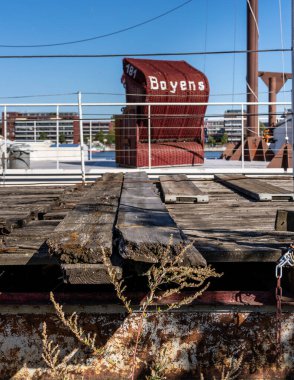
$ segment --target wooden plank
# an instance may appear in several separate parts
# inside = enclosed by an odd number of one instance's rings
[[[59,200],[60,194],[64,195],[65,191],[60,189],[56,194],[43,194],[44,190],[37,187],[30,190],[29,193],[21,194],[25,191],[21,189],[6,189],[7,194],[2,191],[2,196],[0,203],[1,212],[0,227],[0,234],[11,233],[12,229],[22,227],[32,220],[40,217],[49,211],[54,207],[58,206],[60,202]]]
[[[287,248],[294,238],[294,232],[286,231],[275,231],[275,220],[277,210],[285,206],[285,202],[255,202],[238,194],[227,190],[219,183],[213,183],[213,193],[209,190],[210,201],[209,205],[196,204],[192,205],[178,204],[171,204],[167,205],[168,210],[178,225],[191,240],[195,240],[195,246],[206,259],[209,262],[275,262]],[[294,212],[294,206],[286,208]],[[200,187],[203,188],[203,182],[199,181]],[[279,181],[275,183],[279,186]]]
[[[77,188],[78,184],[77,186],[25,186],[19,187],[21,186],[0,186],[0,195],[4,195],[3,196],[16,194],[17,195],[22,194],[33,195],[38,193],[47,194],[61,194],[65,192],[63,191],[72,191]]]
[[[0,235],[4,235],[11,232],[14,228],[18,228],[22,227],[32,219],[32,213],[28,211],[26,212],[19,213],[15,212],[11,212],[10,216],[6,211],[2,216],[2,217],[0,221]]]
[[[127,173],[125,174],[123,187],[120,202],[116,227],[117,235],[117,242],[120,255],[124,258],[134,262],[153,263],[158,262],[158,256],[162,250],[169,244],[171,236],[173,237],[173,243],[172,248],[175,254],[178,253],[182,246],[189,242],[185,235],[180,230],[169,214],[165,206],[161,201],[159,196],[155,191],[152,183],[148,179],[147,174],[143,172],[137,173]],[[205,265],[205,261],[192,244],[187,251],[184,260],[185,265]]]
[[[163,193],[165,203],[208,203],[209,199],[208,195],[203,193],[193,182],[189,180],[185,174],[178,174],[176,175],[165,175],[159,177],[161,186]]]
[[[232,189],[251,198],[261,202],[270,201],[294,201],[294,194],[288,190],[286,190],[255,178],[249,178],[244,175],[234,174],[219,174],[214,176],[215,180]]]
[[[280,231],[294,231],[294,211],[292,210],[277,210],[275,222],[275,230]]]
[[[107,269],[104,264],[62,264],[61,267],[64,273],[64,280],[67,284],[76,285],[80,285],[84,284],[91,285],[104,284],[108,284],[112,283],[109,277]],[[122,276],[122,268],[115,266],[112,267],[116,271],[116,275],[119,280]]]
[[[101,253],[103,248],[106,254],[110,256],[112,252],[113,229],[120,195],[123,177],[122,173],[116,174],[105,174],[103,177],[96,181],[94,185],[87,190],[82,198],[60,223],[55,230],[53,235],[48,239],[47,243],[52,254],[59,258],[62,263],[70,264],[77,263],[102,263],[102,258]]]
[[[277,248],[273,248],[268,245],[270,244],[263,244],[263,245],[253,242],[251,245],[247,244],[238,244],[238,242],[230,242],[222,241],[219,239],[197,239],[195,243],[196,247],[202,254],[209,263],[222,262],[271,262],[275,263],[280,257],[282,253],[282,247]]]
[[[54,257],[50,257],[48,253],[48,248],[45,243],[46,240],[58,225],[60,220],[53,219],[53,215],[47,220],[33,220],[40,211],[44,212],[58,207],[58,198],[60,195],[71,194],[77,190],[73,187],[70,191],[60,187],[56,193],[54,188],[49,190],[43,188],[35,187],[28,189],[18,188],[2,188],[0,193],[10,205],[5,205],[2,199],[0,229],[3,235],[0,240],[0,266],[47,265],[58,265],[58,260]]]
[[[41,266],[46,265],[59,265],[58,260],[54,257],[47,255],[39,254],[35,250],[29,251],[27,248],[24,252],[20,253],[19,250],[15,253],[0,253],[0,266],[12,266],[37,265]]]
[[[48,248],[45,243],[46,239],[54,230],[59,221],[50,220],[50,221],[43,220],[41,221],[31,221],[25,226],[23,228],[15,229],[8,235],[2,237],[0,244],[0,265],[38,265],[57,264],[57,259],[49,257]]]
[[[238,192],[258,201],[294,201],[294,194],[288,190],[272,185],[264,181],[257,179],[249,178],[244,175],[220,175],[214,175],[215,180],[232,189]]]
[[[44,220],[63,220],[67,214],[70,210],[71,209],[64,209],[60,210],[56,210],[49,212],[45,213],[43,217]]]

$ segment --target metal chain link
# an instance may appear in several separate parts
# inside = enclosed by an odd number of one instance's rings
[[[276,294],[276,349],[277,357],[280,358],[281,354],[281,339],[282,319],[282,290],[281,283],[281,279],[280,275],[277,279]]]
[[[277,305],[276,314],[276,349],[278,360],[281,356],[282,350],[281,340],[282,324],[282,299],[283,293],[281,283],[283,272],[283,266],[294,266],[294,244],[292,243],[285,254],[281,256],[277,263],[276,268],[276,274],[277,282],[275,294],[276,298],[276,307]]]

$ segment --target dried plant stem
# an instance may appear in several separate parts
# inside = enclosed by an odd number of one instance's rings
[[[68,379],[68,369],[67,365],[71,358],[75,355],[78,350],[77,348],[73,350],[70,354],[66,356],[60,361],[60,351],[58,343],[53,347],[53,341],[48,339],[46,322],[43,322],[42,337],[42,344],[43,350],[42,357],[52,373],[54,379],[59,380],[57,379],[64,380]]]
[[[131,314],[133,310],[132,309],[130,305],[131,301],[126,298],[124,294],[125,289],[126,291],[126,286],[124,285],[123,280],[119,280],[117,277],[117,274],[112,265],[110,260],[105,251],[103,247],[101,247],[101,250],[103,262],[106,267],[111,281],[115,288],[116,293],[118,298],[121,300],[125,307],[128,313]]]
[[[58,303],[56,301],[52,292],[50,292],[50,299],[55,309],[56,313],[58,317],[65,327],[67,327],[72,333],[80,343],[88,347],[94,354],[99,355],[104,351],[104,347],[98,348],[95,346],[96,340],[96,334],[91,335],[90,333],[86,334],[84,330],[78,325],[78,317],[76,313],[72,313],[67,319],[64,313],[62,306]]]
[[[136,362],[138,347],[140,339],[142,333],[143,323],[145,316],[144,317],[144,312],[142,312],[139,322],[136,338],[132,361],[132,369],[131,378],[132,380],[135,378]]]
[[[131,380],[135,379],[136,362],[139,343],[142,333],[144,320],[146,316],[149,307],[154,305],[156,301],[160,301],[164,298],[169,297],[173,295],[180,294],[183,289],[188,288],[199,288],[190,296],[185,296],[180,301],[169,304],[164,310],[169,311],[191,303],[202,294],[209,287],[209,283],[204,284],[209,277],[219,277],[222,275],[217,273],[209,266],[203,268],[187,267],[181,265],[182,259],[185,254],[191,245],[184,246],[178,254],[174,255],[172,252],[173,241],[172,235],[167,246],[161,253],[158,258],[158,264],[151,267],[146,274],[148,279],[149,292],[142,306],[140,307],[141,317],[139,321],[134,350],[132,362]],[[156,295],[162,286],[163,285],[170,285],[174,287],[166,291],[160,296]]]

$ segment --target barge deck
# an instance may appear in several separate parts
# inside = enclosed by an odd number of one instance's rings
[[[185,378],[190,380],[195,367],[194,354],[202,352],[203,357],[196,359],[206,366],[211,362],[208,352],[215,352],[219,360],[226,360],[234,353],[248,355],[244,369],[247,379],[283,378],[293,372],[293,360],[294,352],[292,343],[294,307],[293,284],[291,277],[283,279],[282,341],[284,353],[282,365],[277,369],[272,358],[275,347],[275,292],[276,280],[274,274],[276,261],[293,241],[294,231],[275,231],[275,220],[278,209],[294,211],[294,203],[283,200],[259,202],[229,188],[211,178],[203,178],[192,181],[202,193],[209,197],[209,203],[166,203],[165,209],[185,238],[193,242],[194,248],[205,260],[223,274],[222,278],[213,280],[209,290],[191,305],[173,313],[165,313],[148,319],[146,331],[162,331],[148,342],[148,351],[153,353],[169,341],[166,357],[176,366],[176,371],[170,367],[168,379]],[[0,374],[12,377],[22,373],[24,364],[33,371],[43,367],[41,356],[40,326],[42,321],[47,320],[51,337],[56,335],[55,314],[49,299],[49,291],[54,291],[57,300],[63,304],[66,312],[78,311],[87,331],[96,331],[103,342],[119,351],[112,355],[112,360],[121,361],[121,374],[126,373],[129,363],[126,356],[118,347],[130,345],[134,334],[134,324],[138,323],[138,315],[126,316],[109,283],[107,276],[102,276],[93,263],[61,263],[59,257],[49,252],[48,241],[55,237],[63,222],[62,232],[66,223],[86,201],[93,185],[76,185],[72,186],[55,186],[1,187],[2,203],[0,261],[1,305],[1,319],[2,331],[0,339],[7,344],[0,347],[2,359]],[[122,257],[113,264],[120,267],[130,290],[127,295],[137,306],[144,301],[145,293],[140,277],[130,280],[130,262]],[[268,176],[260,180],[292,193],[292,180],[290,176]],[[116,378],[110,364],[104,362],[98,378]],[[83,221],[102,206],[98,203],[88,208],[84,208],[78,219]],[[68,353],[75,348],[75,344],[69,334],[63,330],[62,339]],[[154,188],[154,201],[156,196],[163,198],[159,180],[150,179],[147,184]],[[128,209],[144,205],[134,192],[137,203],[128,204]],[[82,354],[75,359],[80,367],[85,359]],[[187,349],[190,356],[184,359],[180,352]],[[92,281],[96,274],[100,276],[99,282]],[[261,356],[265,362],[263,366],[258,363]],[[89,370],[85,369],[84,376],[91,376]],[[75,236],[79,236],[79,228],[73,231]],[[141,210],[140,216],[147,216],[146,212]],[[66,277],[66,265],[71,265]],[[164,300],[156,306],[164,306]],[[15,340],[9,331],[14,331]],[[176,341],[178,349],[173,348]],[[70,277],[73,281],[64,281]]]

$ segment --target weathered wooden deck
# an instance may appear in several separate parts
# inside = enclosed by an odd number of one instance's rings
[[[118,178],[112,174],[92,186],[54,187],[1,188],[0,275],[1,332],[0,337],[4,343],[1,350],[0,378],[16,378],[24,367],[33,371],[44,366],[41,357],[42,348],[41,333],[42,322],[46,321],[50,340],[58,339],[56,315],[49,299],[49,290],[54,292],[57,301],[64,305],[66,313],[77,312],[85,332],[97,333],[99,345],[106,340],[107,347],[118,347],[115,359],[129,375],[129,351],[122,351],[121,347],[132,347],[139,318],[136,312],[126,317],[122,306],[109,282],[98,245],[103,241],[107,255],[116,256],[112,263],[124,276],[124,262],[134,267],[138,261],[147,266],[149,257],[144,257],[144,250],[129,252],[125,245],[147,242],[154,254],[159,243],[166,243],[169,234],[173,232],[178,240],[194,240],[194,258],[204,257],[208,263],[225,273],[203,295],[190,305],[174,313],[161,313],[146,320],[144,350],[157,354],[168,343],[166,354],[172,367],[166,378],[183,378],[182,373],[195,374],[195,354],[197,350],[197,365],[208,370],[207,378],[211,378],[209,369],[213,367],[211,352],[223,355],[220,360],[221,365],[234,355],[244,353],[244,379],[286,378],[293,367],[293,294],[283,287],[282,340],[284,357],[277,367],[272,365],[275,352],[276,322],[275,276],[274,269],[275,262],[294,238],[294,232],[275,231],[275,218],[277,209],[294,210],[294,203],[285,201],[258,202],[213,180],[195,180],[198,189],[209,197],[209,203],[187,203],[165,204],[159,199],[160,181],[148,181],[143,173],[139,179],[131,176],[123,183],[121,174]],[[142,276],[127,280],[127,298],[132,300],[135,307],[146,298],[146,288],[140,284]],[[97,378],[117,378],[117,369],[112,362],[107,367],[109,356],[102,357],[97,366]],[[290,177],[268,178],[265,180],[292,193],[292,184]],[[73,352],[77,344],[67,329],[61,329],[63,347]],[[158,308],[192,294],[185,290],[181,295],[173,295],[171,299],[158,299]],[[185,356],[185,367],[174,374],[175,362],[180,369],[183,362],[182,352]],[[81,368],[78,364],[77,371],[79,379]],[[155,254],[150,262],[157,262]],[[223,280],[230,282],[229,287],[224,284]],[[87,366],[83,367],[88,378]],[[238,280],[243,276],[244,284]]]
[[[97,248],[99,236],[104,236],[106,252],[111,256],[113,247],[119,252],[113,264],[118,268],[124,266],[124,259],[129,265],[132,260],[150,263],[157,261],[142,258],[125,256],[127,251],[121,252],[121,247],[145,242],[152,247],[157,243],[167,244],[165,224],[168,220],[167,231],[174,231],[176,241],[187,241],[187,238],[194,241],[195,251],[191,253],[189,258],[190,266],[201,262],[201,254],[208,263],[275,263],[294,238],[294,232],[282,231],[275,231],[275,218],[278,209],[294,210],[294,203],[279,200],[274,202],[257,202],[213,180],[194,180],[196,187],[209,197],[209,203],[194,203],[162,204],[155,190],[155,186],[144,177],[140,190],[136,190],[136,176],[130,176],[121,191],[122,175],[108,175],[108,182],[98,181],[97,186],[49,187],[4,187],[0,188],[1,201],[0,250],[0,267],[44,266],[53,265],[60,266],[70,284],[99,284],[108,282],[105,268]],[[292,193],[292,183],[289,177],[261,179],[264,182],[282,188],[287,193]],[[73,235],[76,246],[72,254],[78,253],[82,257],[86,251],[90,260],[79,260],[79,256],[72,257],[70,239]],[[120,231],[111,242],[111,234],[115,229]],[[130,236],[135,240],[130,242]],[[164,236],[164,242],[159,241]]]
[[[294,203],[282,201],[270,202],[258,202],[236,192],[213,180],[203,181],[194,181],[202,191],[209,195],[209,204],[175,204],[167,206],[172,217],[188,236],[195,241],[195,245],[208,262],[276,262],[284,250],[294,238],[294,233],[275,231],[275,223],[276,213],[278,209],[294,210]],[[268,178],[261,181],[283,188],[289,192],[293,192],[293,185],[290,178],[273,179]]]

